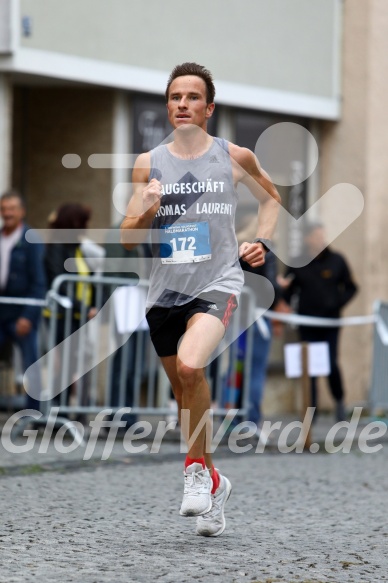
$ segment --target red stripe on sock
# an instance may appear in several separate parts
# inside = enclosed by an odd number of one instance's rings
[[[218,488],[220,483],[220,477],[213,464],[212,469],[212,478],[213,486],[211,492],[211,494],[214,494]]]
[[[236,297],[233,293],[228,299],[227,306],[223,317],[222,320],[223,325],[227,328],[229,324],[231,316],[238,305],[236,299]]]

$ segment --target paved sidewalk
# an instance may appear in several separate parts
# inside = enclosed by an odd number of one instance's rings
[[[82,462],[76,472],[63,469],[35,474],[6,475],[0,478],[0,497],[2,504],[0,538],[0,583],[61,581],[83,583],[149,583],[157,581],[165,583],[299,582],[380,582],[388,580],[388,527],[386,516],[388,497],[388,448],[386,444],[378,454],[363,454],[356,450],[348,454],[224,454],[218,458],[219,466],[232,482],[233,492],[227,507],[227,529],[220,538],[203,538],[194,535],[195,519],[180,517],[178,512],[182,494],[182,460],[167,461],[167,455],[126,457],[119,463],[101,462],[95,466]]]

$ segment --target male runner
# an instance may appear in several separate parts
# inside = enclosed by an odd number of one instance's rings
[[[231,491],[230,481],[214,468],[210,454],[205,447],[206,427],[202,428],[195,437],[195,428],[210,411],[210,393],[204,371],[207,360],[222,338],[237,303],[244,279],[238,260],[240,255],[253,267],[263,264],[268,243],[275,226],[280,198],[274,186],[251,151],[207,134],[207,121],[213,115],[215,89],[210,71],[195,63],[185,63],[175,67],[169,78],[166,91],[168,118],[174,130],[172,141],[138,157],[133,170],[134,191],[122,227],[122,244],[129,250],[136,245],[127,230],[151,230],[154,252],[147,306],[147,317],[153,343],[168,376],[178,405],[178,414],[182,430],[189,447],[184,470],[185,485],[180,514],[186,516],[198,516],[196,533],[205,536],[219,536],[225,528],[224,507]],[[260,202],[257,237],[264,241],[244,242],[238,250],[234,222],[237,199],[236,186],[241,180]]]

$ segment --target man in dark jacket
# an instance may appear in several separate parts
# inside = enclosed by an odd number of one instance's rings
[[[285,299],[289,301],[292,296],[296,295],[298,299],[298,314],[326,318],[339,318],[341,310],[353,297],[358,289],[352,278],[350,270],[344,257],[327,246],[323,225],[319,223],[313,223],[306,228],[305,235],[306,250],[308,263],[304,267],[288,269],[282,283],[285,288]],[[343,400],[344,394],[342,378],[337,360],[340,327],[315,327],[301,326],[299,330],[302,342],[327,342],[329,347],[331,372],[329,376],[329,384],[332,395],[336,402],[336,417],[339,422],[345,419],[345,413]],[[316,378],[311,378],[312,396],[312,406],[317,407],[317,401]]]
[[[43,262],[43,246],[42,242],[30,243],[26,241],[25,236],[28,226],[24,223],[25,209],[21,196],[15,191],[9,191],[0,198],[0,212],[3,224],[0,234],[0,296],[12,298],[43,299],[46,289]],[[38,359],[37,333],[42,307],[25,304],[16,304],[12,303],[0,303],[0,348],[8,338],[20,347],[24,372]],[[41,387],[40,375],[35,367],[27,375],[27,387],[26,408],[39,409],[39,395]]]

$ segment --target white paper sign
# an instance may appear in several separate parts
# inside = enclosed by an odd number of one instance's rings
[[[331,373],[329,350],[329,346],[327,342],[313,342],[308,344],[308,372],[310,377],[321,376],[327,376]]]
[[[327,342],[314,342],[308,344],[308,375],[311,377],[324,376],[328,376],[331,371],[330,366],[329,347]],[[301,343],[293,343],[284,345],[285,373],[287,378],[300,378],[302,375],[302,347]]]
[[[148,324],[145,317],[146,309],[146,302],[147,292],[144,288],[136,286],[120,286],[114,292],[114,308],[117,331],[121,334],[133,332],[136,330],[148,330]]]
[[[298,378],[302,376],[302,358],[301,343],[293,343],[291,344],[286,344],[284,347],[285,371],[286,378]]]

